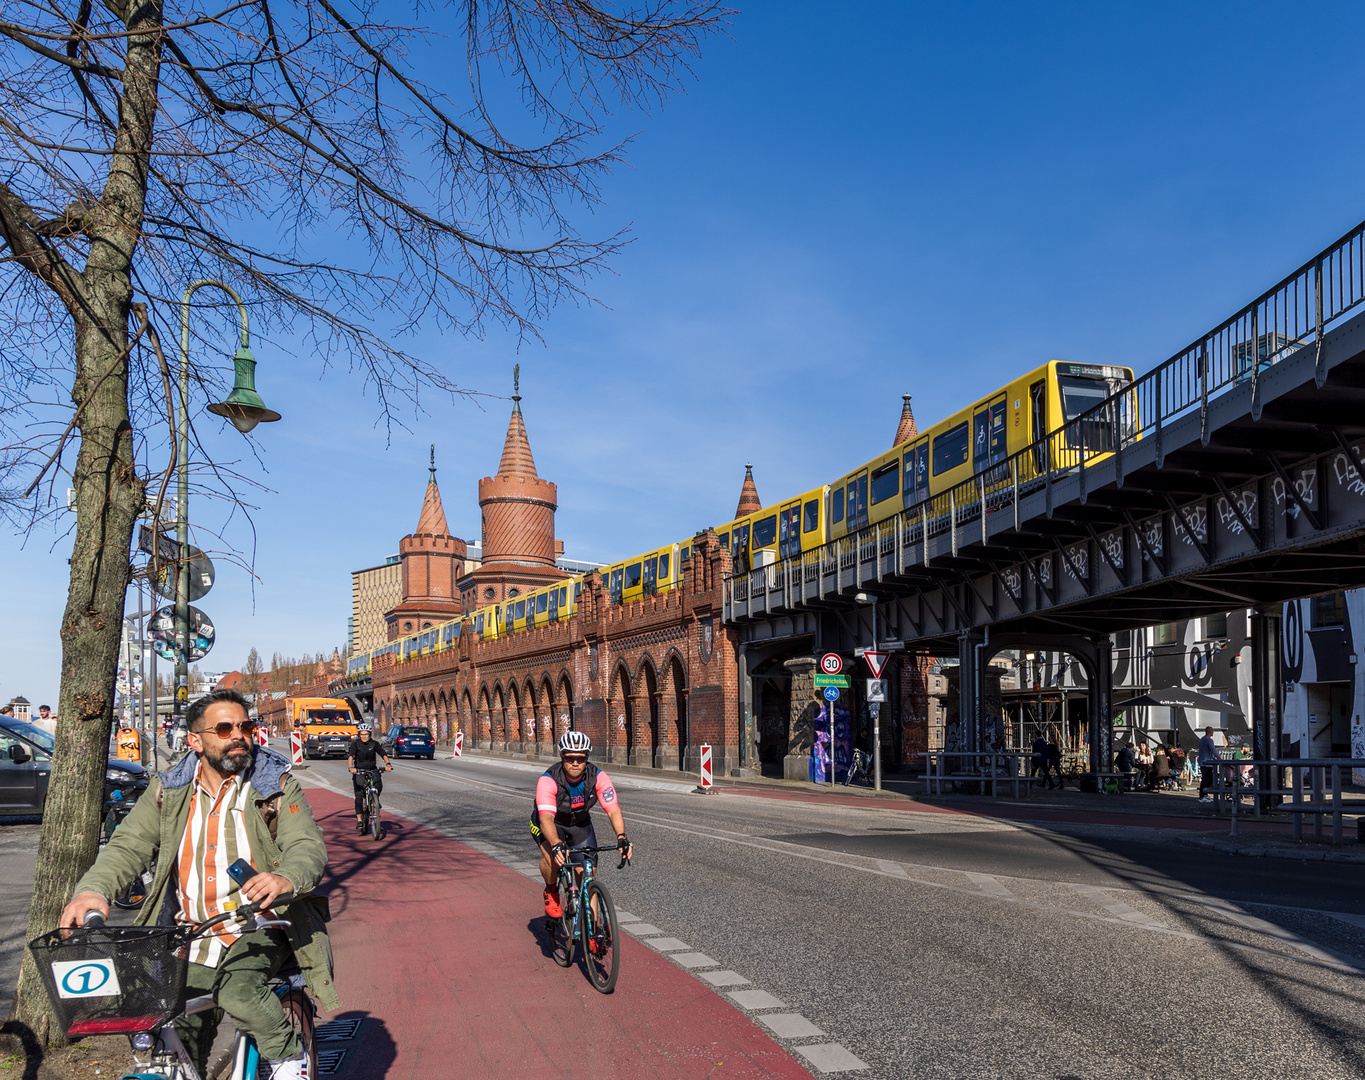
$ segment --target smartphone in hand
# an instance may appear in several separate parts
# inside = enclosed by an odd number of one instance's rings
[[[240,888],[251,878],[256,876],[257,872],[246,859],[240,858],[227,867],[227,872]]]

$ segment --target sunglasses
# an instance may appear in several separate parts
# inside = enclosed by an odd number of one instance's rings
[[[588,760],[587,755],[564,755],[561,760],[567,764],[585,764]]]
[[[199,729],[194,733],[212,732],[220,739],[227,740],[234,730],[239,730],[242,736],[249,739],[255,732],[258,726],[256,722],[250,721],[244,721],[240,723],[223,722]]]

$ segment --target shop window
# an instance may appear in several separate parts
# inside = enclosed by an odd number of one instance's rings
[[[1344,593],[1339,592],[1312,598],[1312,624],[1314,628],[1344,626],[1346,621],[1345,614]]]

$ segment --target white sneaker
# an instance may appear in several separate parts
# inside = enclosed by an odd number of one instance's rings
[[[1209,803],[1213,802],[1212,796],[1205,796],[1198,799],[1198,802],[1203,803]]]
[[[270,1080],[312,1080],[309,1074],[307,1055],[302,1053],[295,1058],[266,1061]]]

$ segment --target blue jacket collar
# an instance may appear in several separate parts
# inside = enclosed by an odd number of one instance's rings
[[[268,799],[281,793],[283,776],[291,769],[291,762],[287,757],[267,747],[255,746],[252,766],[246,778],[260,799]],[[185,787],[193,781],[199,761],[199,754],[188,753],[171,768],[159,775],[164,789],[175,789]]]

